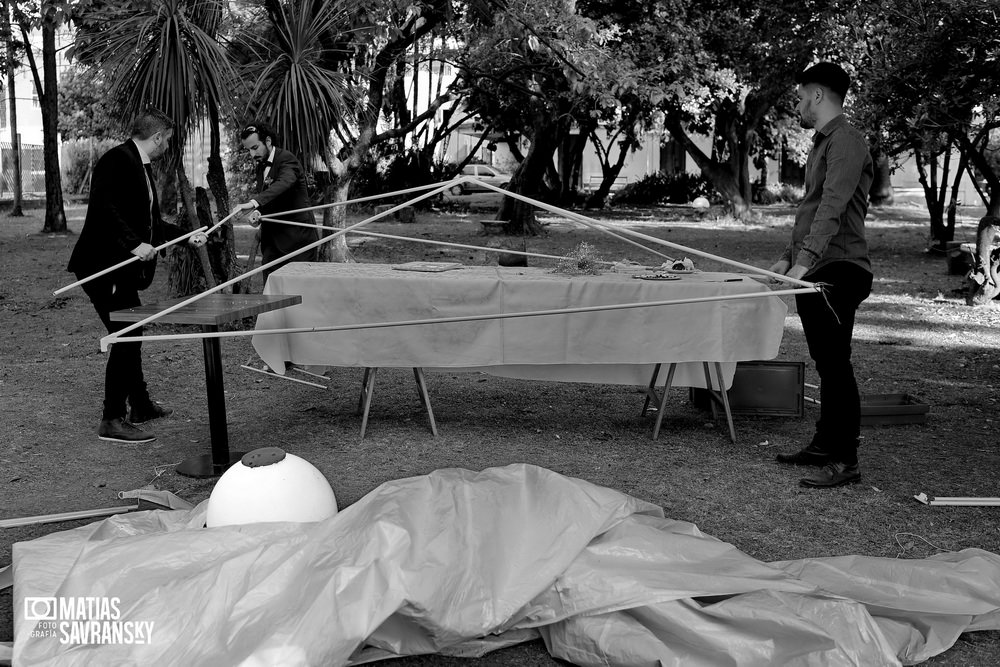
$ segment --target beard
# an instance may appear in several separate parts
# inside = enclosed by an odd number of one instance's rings
[[[806,104],[799,112],[799,126],[805,129],[811,129],[815,128],[816,116],[811,104]]]

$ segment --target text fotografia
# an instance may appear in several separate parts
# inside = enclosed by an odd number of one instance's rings
[[[136,645],[152,643],[153,621],[143,621],[121,620],[121,599],[117,597],[25,597],[24,602],[24,616],[26,621],[35,621],[36,624],[29,637],[56,637],[61,644],[117,644]]]

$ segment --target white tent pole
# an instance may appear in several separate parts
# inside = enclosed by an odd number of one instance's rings
[[[148,323],[197,301],[212,293],[216,292],[285,261],[289,258],[308,251],[343,235],[355,228],[368,224],[373,221],[392,214],[413,202],[421,201],[443,191],[452,184],[448,182],[435,189],[345,228],[338,230],[334,233],[284,255],[205,291],[180,302],[118,331],[107,335],[100,339],[100,348],[102,352],[107,351],[107,347],[125,334]],[[460,181],[472,177],[463,177]]]
[[[797,288],[795,289],[769,291],[658,301],[648,301],[606,305],[508,313],[475,315],[386,322],[272,329],[152,335],[139,337],[122,337],[119,342],[140,341],[159,341],[251,336],[260,335],[330,332],[407,326],[456,323],[478,321],[605,311],[688,304],[730,300],[769,297],[813,292],[813,288]]]
[[[804,287],[811,287],[813,292],[821,289],[810,282],[796,279],[726,258],[630,230],[622,229],[621,232],[639,238],[716,261],[777,279],[786,282]],[[559,214],[588,226],[599,229],[614,236],[618,236],[615,232],[611,232],[606,224],[571,211],[564,210],[542,202],[497,187],[485,182],[479,182],[482,186],[497,192],[534,205],[547,211]]]
[[[70,289],[111,272],[138,260],[139,256],[134,256],[126,260],[92,275],[86,277],[62,288],[55,290],[52,295],[57,295]],[[230,214],[221,220],[210,228],[201,227],[154,248],[154,251],[159,251],[189,238],[204,231],[207,236],[212,233],[236,214]]]
[[[417,186],[411,188],[374,195],[302,208],[282,212],[282,214],[292,214],[301,212],[322,210],[328,208],[384,199],[390,197],[410,194],[427,190],[438,189],[430,195],[441,192],[454,185],[468,182],[476,178],[469,176],[462,176],[449,181]],[[405,202],[402,206],[408,205],[413,202],[420,201],[424,198],[419,198]]]
[[[356,230],[352,230],[352,234],[383,238],[448,247],[476,250],[549,259],[563,260],[568,258],[565,256],[560,256],[504,249],[453,243],[429,239],[424,239]],[[326,230],[331,229],[327,226],[283,220],[270,217],[262,217],[261,220],[287,225]],[[605,261],[599,263],[614,264],[614,262]]]
[[[86,277],[75,282],[53,291],[52,295],[58,295],[69,290],[128,265],[140,259],[138,255],[134,255],[128,259]],[[154,248],[154,251],[157,252],[170,246],[185,240],[198,233],[207,231],[207,227],[201,227]]]

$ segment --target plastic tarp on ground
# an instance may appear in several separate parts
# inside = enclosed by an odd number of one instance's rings
[[[542,635],[552,655],[582,665],[880,665],[915,664],[947,649],[964,630],[1000,629],[1000,556],[982,550],[966,550],[917,561],[852,556],[764,564],[687,523],[664,518],[661,508],[615,491],[526,464],[478,472],[454,469],[386,483],[330,519],[314,524],[272,523],[205,529],[206,503],[189,510],[130,513],[14,546],[15,665],[344,665],[401,654],[434,653],[471,656]],[[39,636],[39,621],[27,621],[22,610],[26,597],[119,598],[118,621],[152,622],[148,644],[63,644],[59,636]]]

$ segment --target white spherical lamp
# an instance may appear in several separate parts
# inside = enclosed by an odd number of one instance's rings
[[[699,196],[692,201],[692,207],[696,209],[702,210],[710,208],[710,203],[708,199],[702,196]]]
[[[307,461],[276,447],[267,447],[254,450],[246,454],[220,477],[209,497],[205,526],[212,527],[262,522],[313,522],[323,520],[337,513],[338,509],[334,493],[329,483],[320,471]]]

